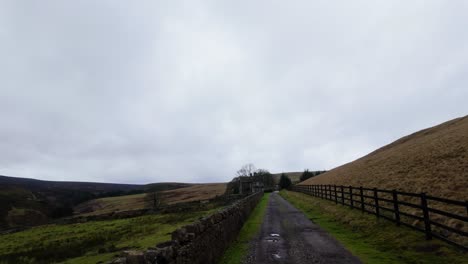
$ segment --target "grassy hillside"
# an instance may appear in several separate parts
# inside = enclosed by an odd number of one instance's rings
[[[91,200],[77,205],[74,209],[74,215],[97,215],[123,211],[143,209],[149,208],[152,206],[146,198],[146,192],[141,194],[138,194],[114,197],[108,197]],[[163,204],[170,205],[183,202],[187,202],[211,199],[224,194],[226,187],[226,183],[215,183],[213,184],[193,184],[188,187],[174,189],[172,190],[161,191],[160,196]]]
[[[300,184],[330,184],[375,187],[386,189],[394,189],[411,192],[424,192],[436,196],[460,200],[467,200],[468,178],[468,115],[415,133],[400,139],[369,154],[357,160],[334,169],[328,172],[308,180]]]
[[[103,196],[111,196],[134,193],[143,191],[144,185],[119,184],[81,182],[68,182],[46,181],[32,179],[0,176],[0,229],[22,226],[30,226],[47,223],[50,219],[71,215],[73,206],[84,201]]]
[[[148,193],[140,193],[142,194],[127,195],[123,196],[111,197],[107,197],[95,199],[88,201],[79,204],[73,208],[73,215],[80,215],[84,216],[89,215],[93,215],[108,214],[108,213],[142,209],[149,208],[149,204],[144,200]]]
[[[206,200],[215,198],[216,196],[220,196],[224,194],[226,189],[227,183],[211,183],[209,184],[198,184],[188,187],[171,190],[162,192],[162,198],[164,203],[169,204],[173,204],[183,202],[188,202],[202,200]]]
[[[5,176],[0,176],[0,186],[14,186],[32,190],[40,190],[61,189],[87,191],[95,193],[105,192],[120,191],[128,191],[137,189],[141,189],[144,185],[126,184],[104,183],[88,182],[54,181],[47,181],[34,179]]]
[[[170,234],[176,229],[212,212],[212,210],[185,213],[154,215],[148,215],[134,218],[103,221],[93,221],[84,223],[64,225],[46,225],[32,228],[24,231],[11,234],[0,235],[0,263],[67,263],[71,264],[88,263],[103,263],[110,260],[120,251],[127,249],[145,249],[170,239]]]
[[[194,184],[178,183],[156,183],[144,185],[104,183],[45,181],[32,179],[0,176],[0,230],[14,227],[31,226],[45,223],[54,218],[58,218],[71,215],[75,206],[89,200],[107,197],[103,199],[111,204],[100,209],[101,204],[92,204],[99,207],[94,208],[79,208],[79,212],[86,211],[94,211],[101,209],[106,212],[114,210],[115,204],[118,203],[120,207],[137,209],[141,209],[141,203],[139,198],[134,201],[131,199],[116,197],[133,194],[141,194],[134,197],[143,197],[145,192],[171,190],[179,188],[192,186]]]
[[[160,183],[153,183],[145,185],[144,188],[145,192],[157,192],[171,190],[180,188],[189,187],[195,185],[195,184],[184,183],[170,182],[162,182]]]

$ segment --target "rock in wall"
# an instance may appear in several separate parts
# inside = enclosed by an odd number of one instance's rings
[[[216,263],[221,257],[225,251],[237,236],[240,230],[263,195],[263,192],[258,192],[240,200],[229,206],[182,228],[178,229],[172,233],[172,240],[159,244],[154,248],[149,249],[144,252],[127,252],[125,257],[116,260],[111,263],[160,264],[194,264],[201,263],[205,264]]]

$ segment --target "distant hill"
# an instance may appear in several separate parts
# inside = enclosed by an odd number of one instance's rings
[[[159,183],[153,183],[145,185],[144,188],[146,192],[157,192],[171,190],[188,187],[195,185],[195,184],[184,183],[170,182],[163,182]]]
[[[300,181],[300,179],[303,173],[303,171],[299,172],[288,172],[278,173],[272,174],[276,183],[279,183],[280,178],[283,173],[290,178],[293,184],[299,183]],[[309,171],[312,173],[322,173],[325,171],[321,170],[323,171]]]
[[[102,197],[111,197],[134,194],[152,191],[162,191],[191,186],[191,184],[179,183],[156,183],[145,185],[104,183],[82,182],[47,181],[32,179],[4,176],[0,176],[0,229],[18,226],[26,226],[46,223],[51,219],[71,215],[73,212],[73,207],[83,202]]]
[[[203,200],[210,199],[223,195],[226,191],[227,183],[207,183],[203,184],[195,184],[188,187],[175,189],[162,192],[162,198],[164,203],[170,204],[174,204],[182,202],[187,202]]]
[[[468,115],[415,133],[404,137],[369,154],[357,160],[336,168],[328,172],[310,179],[300,184],[330,184],[375,187],[385,189],[394,189],[411,192],[424,192],[436,196],[461,200],[466,200],[468,196]]]
[[[125,191],[137,189],[141,188],[145,185],[127,184],[104,183],[88,182],[50,181],[40,180],[35,179],[4,176],[0,175],[0,186],[14,186],[37,190],[57,189],[64,189],[85,191],[89,191],[95,193],[103,192],[120,191]]]
[[[280,178],[283,173],[289,177],[293,183],[297,183],[300,182],[300,178],[303,172],[284,172],[282,173],[276,173],[272,174],[276,183],[278,183]]]
[[[160,192],[160,197],[165,205],[171,205],[179,203],[197,201],[211,199],[224,194],[226,189],[227,183],[190,184],[178,183],[158,183],[146,185],[151,187],[148,190]],[[148,202],[147,193],[143,193],[141,194],[137,194],[114,197],[109,197],[94,199],[78,204],[74,209],[74,214],[83,216],[88,215],[100,215],[115,212],[119,212],[132,210],[147,209],[151,208],[152,204]]]

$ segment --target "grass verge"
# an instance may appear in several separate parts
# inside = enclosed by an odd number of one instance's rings
[[[248,219],[242,228],[237,238],[227,250],[219,263],[222,264],[237,264],[241,263],[243,259],[246,255],[249,247],[249,243],[252,239],[259,231],[265,214],[270,193],[265,193],[256,207],[252,212]]]
[[[363,213],[358,210],[337,205],[333,202],[303,194],[284,190],[280,192],[280,195],[289,201],[297,208],[305,213],[307,217],[324,229],[339,241],[356,256],[360,258],[364,263],[376,264],[405,263],[468,263],[467,255],[459,250],[441,241],[436,240],[426,241],[424,234],[405,227],[397,227],[394,223],[381,219],[377,220],[375,216]]]

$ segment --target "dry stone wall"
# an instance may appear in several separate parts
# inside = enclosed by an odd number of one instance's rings
[[[258,192],[240,200],[229,206],[209,216],[202,218],[198,221],[178,229],[172,233],[172,240],[164,243],[158,244],[155,248],[151,248],[144,252],[132,251],[125,252],[125,256],[112,262],[114,263],[137,264],[195,264],[199,263],[208,264],[217,262],[231,243],[234,241],[243,225],[263,195],[263,192]]]

